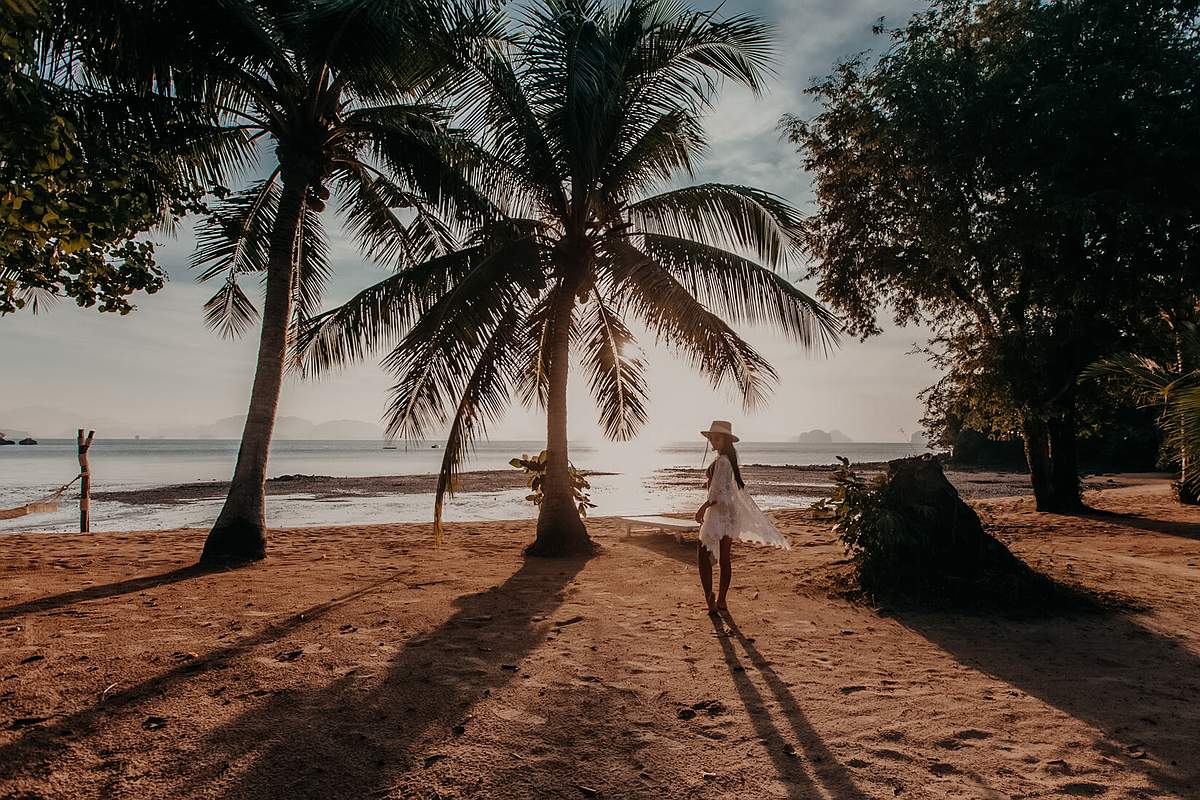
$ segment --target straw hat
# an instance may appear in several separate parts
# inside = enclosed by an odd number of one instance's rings
[[[701,434],[706,437],[713,435],[719,434],[727,436],[734,442],[738,442],[739,438],[732,433],[732,426],[729,421],[719,420],[713,420],[708,430],[701,431]]]

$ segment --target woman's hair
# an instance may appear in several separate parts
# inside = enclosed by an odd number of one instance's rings
[[[721,439],[721,447],[713,447],[719,455],[725,455],[729,460],[731,464],[736,484],[741,489],[745,489],[745,484],[740,472],[737,453],[732,440],[728,437],[723,436]],[[714,460],[707,469],[707,478],[710,483],[717,462]]]

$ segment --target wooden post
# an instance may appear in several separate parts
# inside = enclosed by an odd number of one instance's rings
[[[90,474],[88,458],[88,451],[93,441],[94,431],[89,430],[85,439],[83,429],[77,429],[77,445],[81,479],[80,502],[80,532],[90,532]]]

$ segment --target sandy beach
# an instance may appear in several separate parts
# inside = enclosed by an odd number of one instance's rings
[[[267,562],[234,571],[203,574],[193,569],[203,530],[81,535],[9,534],[0,599],[0,796],[17,798],[164,797],[231,798],[813,798],[1200,797],[1200,624],[1195,613],[1195,586],[1200,574],[1200,516],[1169,502],[1166,482],[1144,481],[1087,495],[1104,514],[1073,517],[1034,514],[1028,497],[976,501],[988,526],[1031,564],[1065,583],[1120,596],[1128,611],[1024,618],[863,607],[821,592],[818,578],[843,557],[827,526],[793,511],[773,514],[794,545],[789,553],[738,547],[730,618],[716,625],[704,615],[695,576],[694,547],[657,534],[625,540],[615,519],[590,523],[603,551],[588,561],[523,560],[531,522],[450,525],[445,545],[434,549],[425,524],[276,530]]]

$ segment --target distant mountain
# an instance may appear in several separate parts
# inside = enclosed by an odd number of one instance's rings
[[[814,429],[794,437],[793,441],[800,443],[816,444],[851,443],[852,439],[837,429],[831,431],[827,431],[820,429]]]
[[[910,437],[910,443],[919,446],[928,446],[929,442],[927,434],[923,431],[914,431]]]

